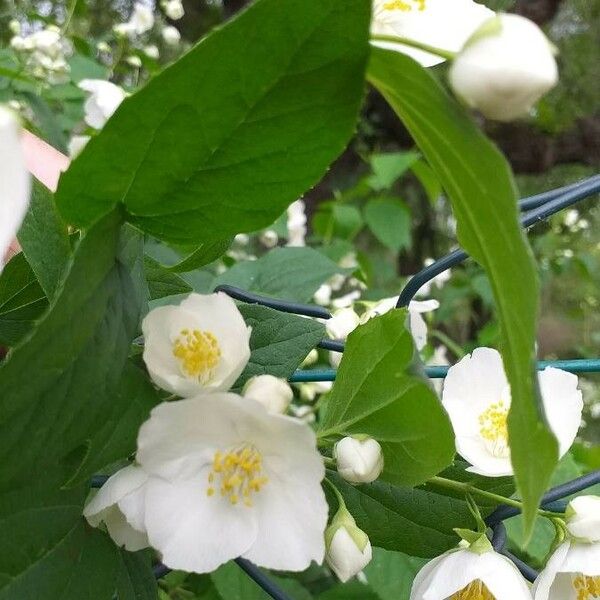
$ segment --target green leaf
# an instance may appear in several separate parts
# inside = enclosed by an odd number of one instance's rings
[[[120,235],[120,218],[111,214],[92,228],[80,242],[66,280],[50,309],[25,342],[14,349],[0,369],[0,489],[6,489],[37,476],[43,476],[46,470],[56,464],[72,464],[73,472],[89,444],[94,445],[94,437],[107,415],[114,415],[113,408],[132,340],[137,333],[144,300],[142,293],[144,282],[141,266],[141,241],[140,236]]]
[[[317,600],[382,600],[377,594],[364,584],[357,581],[350,581],[344,584],[338,584],[325,592],[317,596]],[[397,596],[396,600],[400,600],[400,596]]]
[[[534,364],[534,345],[539,297],[538,277],[532,255],[519,223],[515,187],[510,169],[505,159],[478,129],[465,112],[447,93],[431,73],[403,54],[375,48],[372,53],[368,77],[399,115],[440,180],[450,199],[457,221],[458,239],[463,248],[484,268],[491,282],[502,333],[502,354],[512,393],[512,403],[508,423],[513,466],[520,496],[523,500],[527,534],[531,532],[538,504],[547,486],[558,459],[557,441],[547,427],[536,390],[537,382]]]
[[[151,559],[151,554],[147,551],[143,551],[132,553],[120,550],[121,565],[120,574],[117,587],[117,596],[116,600],[156,600],[158,596],[158,589],[157,582],[152,570]]]
[[[319,205],[318,211],[314,216],[312,222],[313,230],[319,235],[328,240],[336,238],[351,240],[358,234],[364,225],[363,219],[361,213],[355,206],[343,204],[335,202],[326,202]]]
[[[440,197],[443,192],[443,190],[438,177],[427,163],[423,160],[417,160],[411,167],[412,172],[422,185],[431,204],[435,206]]]
[[[144,258],[144,268],[149,290],[149,300],[155,300],[170,296],[192,292],[192,287],[178,275],[171,272],[157,261],[146,255]]]
[[[321,284],[334,275],[345,271],[324,255],[310,248],[276,248],[257,260],[238,263],[226,272],[216,278],[214,283],[214,287],[225,284],[235,286],[250,291],[282,299],[300,302],[309,302]]]
[[[454,457],[454,438],[449,420],[436,394],[422,378],[413,373],[415,353],[412,337],[405,325],[407,310],[395,310],[371,320],[350,334],[319,432],[319,437],[358,434],[368,434],[380,442],[384,455],[384,468],[382,478],[395,484],[414,485],[422,483],[449,465]]]
[[[29,105],[37,119],[41,130],[44,136],[51,145],[63,153],[67,155],[67,140],[57,117],[48,104],[39,93],[24,91],[20,94]]]
[[[397,153],[376,154],[371,157],[371,167],[373,171],[373,175],[368,178],[369,186],[374,190],[379,191],[391,188],[394,183],[419,159],[420,155],[416,152],[395,152]]]
[[[307,355],[321,340],[324,335],[324,326],[316,321],[257,305],[240,305],[240,310],[247,324],[252,327],[252,331],[250,340],[251,356],[248,364],[237,382],[236,387],[244,384],[249,378],[257,375],[268,374],[285,379],[289,378],[300,365]]]
[[[385,246],[394,252],[398,252],[404,248],[409,248],[411,243],[411,216],[410,211],[404,202],[399,199],[391,198],[384,198],[369,201],[365,208],[365,218],[368,225],[375,237]]]
[[[48,307],[48,301],[23,253],[19,253],[10,260],[0,276],[0,345],[14,346],[30,331],[36,321]]]
[[[30,206],[19,232],[18,238],[25,255],[48,298],[53,299],[72,254],[67,228],[61,219],[54,204],[53,195],[39,183],[34,182]]]
[[[222,240],[208,241],[202,244],[187,257],[175,265],[168,267],[169,271],[178,273],[181,272],[188,272],[205,266],[213,262],[222,256],[231,245],[233,238],[227,238]]]
[[[61,179],[57,198],[59,207],[67,222],[86,227],[120,203],[124,204],[131,222],[160,239],[185,244],[230,237],[242,231],[253,231],[271,224],[287,206],[318,181],[352,136],[363,94],[371,5],[368,0],[259,0],[234,19],[205,38],[184,57],[151,80],[145,88],[125,101],[97,137],[93,138]]]

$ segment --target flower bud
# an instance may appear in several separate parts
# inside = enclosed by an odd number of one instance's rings
[[[172,20],[179,20],[184,16],[185,12],[181,0],[167,0],[163,2],[162,1],[161,5],[167,17]]]
[[[177,28],[173,26],[166,26],[162,31],[162,35],[164,42],[168,45],[177,45],[181,39],[181,35]]]
[[[355,520],[345,507],[341,507],[336,514],[331,524],[325,532],[326,552],[326,561],[341,582],[345,582],[359,573],[372,560],[372,549],[370,541],[366,533],[356,526]]]
[[[326,330],[330,338],[338,340],[345,340],[350,333],[360,324],[360,317],[350,308],[345,308],[335,312],[331,319],[326,321]]]
[[[260,375],[251,378],[244,387],[243,392],[243,397],[252,399],[263,405],[269,413],[280,414],[285,413],[293,398],[293,391],[286,381],[270,375]]]
[[[569,504],[566,511],[566,523],[567,529],[571,535],[581,541],[592,543],[600,542],[600,497],[588,495],[574,498]]]
[[[264,230],[260,235],[260,242],[267,248],[273,248],[278,245],[279,239],[278,234],[273,230]]]
[[[337,462],[337,469],[340,475],[347,481],[353,483],[369,483],[375,481],[383,471],[384,461],[381,446],[376,440],[368,437],[356,436],[358,437],[345,437],[336,444],[334,448],[333,455]]]
[[[478,109],[488,118],[503,121],[510,121],[527,114],[536,102],[558,82],[558,69],[551,44],[537,24],[521,16],[501,14],[485,22],[467,42],[454,61],[449,73],[450,83],[456,94],[472,107]]]

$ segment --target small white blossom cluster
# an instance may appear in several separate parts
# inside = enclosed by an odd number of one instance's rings
[[[169,19],[173,20],[177,20],[182,19],[185,13],[183,5],[181,0],[162,0],[160,4],[165,14]]]
[[[67,59],[72,50],[71,45],[67,39],[62,36],[59,28],[53,25],[49,25],[43,29],[27,34],[23,34],[19,25],[16,21],[12,28],[16,34],[11,38],[10,45],[23,62],[27,72],[37,79],[53,84],[63,83],[68,80],[69,65]]]

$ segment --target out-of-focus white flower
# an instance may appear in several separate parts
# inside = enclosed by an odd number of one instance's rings
[[[148,480],[148,475],[138,466],[133,465],[120,470],[105,483],[85,508],[83,513],[91,526],[97,527],[104,522],[111,537],[116,544],[132,552],[140,550],[149,546],[144,523],[144,486]]]
[[[447,348],[442,345],[435,348],[433,356],[431,358],[427,363],[430,366],[448,366],[450,363],[447,356]],[[443,379],[431,379],[430,381],[439,397],[441,396],[443,388]]]
[[[160,56],[159,48],[155,45],[149,45],[144,47],[144,54],[150,58],[156,60],[158,60]]]
[[[577,497],[570,501],[566,513],[566,524],[568,532],[576,539],[581,542],[593,543],[600,542],[600,496],[585,495]]]
[[[295,418],[300,420],[305,423],[309,424],[315,422],[316,420],[315,412],[311,406],[303,405],[300,406],[292,405],[291,404],[290,409]]]
[[[530,600],[531,596],[528,586],[515,565],[507,558],[492,550],[491,544],[484,541],[481,548],[477,542],[468,548],[449,551],[426,564],[417,575],[413,583],[409,600]]]
[[[478,109],[488,118],[503,121],[509,121],[527,115],[537,101],[558,83],[558,69],[551,44],[542,31],[535,23],[519,15],[502,14],[484,23],[468,42],[453,62],[449,73],[450,83],[456,94],[472,107]]]
[[[405,38],[448,51],[458,52],[476,29],[486,20],[493,16],[494,12],[482,5],[470,0],[373,0],[373,16],[371,31],[373,35],[388,35]],[[407,54],[425,66],[432,66],[446,60],[441,57],[406,45],[384,42],[374,42],[375,45]]]
[[[422,315],[433,311],[439,308],[439,302],[435,300],[417,301],[413,300],[409,304],[408,310],[409,314],[409,325],[417,350],[421,351],[425,346],[427,342],[427,325]],[[365,323],[372,318],[385,314],[396,307],[398,301],[398,297],[392,297],[380,301],[366,311],[361,317],[361,323]]]
[[[305,238],[307,231],[306,222],[307,224],[307,218],[305,212],[305,203],[301,200],[296,200],[287,208],[287,218],[288,240],[287,246],[292,247],[301,247],[305,246]]]
[[[237,234],[234,239],[235,243],[244,246],[248,245],[250,239],[248,234]]]
[[[126,62],[131,66],[135,68],[141,68],[142,64],[142,62],[139,56],[135,55],[130,55],[126,58]]]
[[[83,150],[89,141],[91,136],[86,136],[74,135],[70,140],[68,146],[69,155],[71,159],[75,159]]]
[[[140,2],[136,2],[133,8],[133,12],[128,23],[131,29],[135,34],[140,35],[145,33],[153,28],[155,20],[153,11],[150,7]]]
[[[17,118],[12,111],[0,105],[0,273],[4,266],[4,259],[16,235],[29,206],[31,182],[21,147],[20,137],[21,131]]]
[[[334,351],[330,351],[328,355],[330,365],[335,369],[339,368],[340,365],[343,357],[343,353]]]
[[[321,306],[328,306],[331,300],[332,292],[331,286],[324,282],[315,293],[313,297],[314,302]]]
[[[317,362],[319,357],[318,352],[316,348],[313,348],[308,354],[303,361],[301,366],[303,367],[307,367],[313,365]]]
[[[84,105],[85,116],[85,120],[88,125],[96,129],[101,129],[117,109],[126,96],[126,94],[122,88],[108,81],[91,79],[84,79],[79,82],[78,86],[82,89],[90,94]]]
[[[346,340],[347,336],[360,324],[360,318],[352,308],[344,308],[335,312],[332,317],[325,322],[326,331],[329,337],[335,340]]]
[[[416,295],[419,296],[430,296],[433,288],[441,289],[451,278],[451,271],[447,270],[437,275],[431,280],[422,286],[418,291]],[[424,262],[424,266],[427,267],[431,266],[435,261],[431,258],[427,258]]]
[[[576,224],[579,219],[580,215],[578,209],[569,209],[564,214],[564,223],[568,228],[572,227]]]
[[[259,239],[261,243],[267,248],[273,248],[278,245],[279,239],[278,234],[273,230],[266,230],[260,233]]]
[[[344,437],[334,446],[333,455],[337,462],[337,471],[346,481],[357,484],[360,483],[370,483],[376,480],[380,475],[383,470],[384,464],[384,460],[381,446],[376,440],[368,437],[358,436]]]
[[[173,46],[178,44],[181,39],[181,35],[177,28],[173,26],[167,26],[163,28],[161,35],[164,41],[167,45],[171,45]]]
[[[317,396],[330,392],[334,383],[327,381],[323,382],[318,382],[302,383],[298,385],[300,397],[304,402],[314,402]]]
[[[8,25],[9,30],[14,34],[12,35],[19,35],[21,32],[21,25],[19,21],[15,19],[11,19]]]
[[[348,293],[331,301],[332,308],[337,309],[348,308],[352,306],[356,301],[360,299],[361,293],[358,289]]]
[[[291,571],[304,571],[313,560],[320,564],[324,557],[324,537],[328,508],[321,485],[325,472],[323,462],[316,445],[316,436],[310,427],[294,418],[270,414],[258,403],[234,394],[216,393],[185,400],[164,403],[154,408],[148,421],[142,425],[138,437],[137,462],[148,478],[142,486],[142,502],[118,502],[118,507],[129,524],[136,524],[141,516],[140,531],[146,532],[150,545],[158,551],[164,564],[173,569],[199,573],[211,572],[227,561],[242,556],[257,565],[271,569]]]
[[[496,350],[488,348],[478,348],[450,368],[444,383],[442,402],[450,417],[456,438],[457,452],[473,465],[467,470],[486,476],[504,476],[513,474],[508,440],[507,419],[511,403],[511,394],[500,354]],[[538,374],[541,395],[548,422],[559,443],[559,453],[561,457],[570,449],[580,425],[583,405],[582,395],[579,389],[577,376],[555,368],[547,368]]]
[[[330,525],[325,532],[326,548],[326,561],[341,582],[345,582],[358,574],[372,560],[372,546],[366,533],[358,528],[354,519],[344,506],[340,506]]]
[[[112,50],[109,44],[105,41],[99,41],[96,47],[98,51],[106,54],[111,53]]]
[[[172,20],[178,20],[182,18],[185,13],[183,5],[181,0],[165,0],[161,2],[161,6],[163,9],[167,17]]]
[[[117,37],[123,38],[133,34],[133,30],[129,23],[118,23],[113,26],[113,31]]]
[[[293,398],[293,392],[286,380],[275,377],[271,375],[266,374],[253,377],[246,382],[242,394],[245,398],[249,398],[261,404],[268,412],[276,414],[284,414],[287,410]]]
[[[250,357],[249,343],[251,328],[247,327],[241,314],[232,299],[222,293],[207,295],[192,294],[178,306],[165,306],[154,309],[145,318],[142,325],[145,342],[143,357],[151,377],[159,387],[182,397],[190,397],[202,392],[226,391],[233,385],[245,367]]]

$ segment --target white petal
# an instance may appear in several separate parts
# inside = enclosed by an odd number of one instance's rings
[[[135,552],[150,546],[146,533],[131,526],[122,511],[116,506],[112,506],[103,512],[103,520],[105,523],[109,534],[112,539],[118,546],[122,547],[131,552]]]
[[[338,578],[343,584],[347,581],[358,574],[362,569],[368,565],[372,558],[372,547],[370,541],[368,541],[362,552],[354,541],[345,527],[339,527],[332,539],[327,554],[327,562]]]
[[[429,299],[431,300],[419,301],[412,300],[409,305],[409,311],[421,314],[428,313],[433,311],[439,308],[440,304],[437,300]]]
[[[256,518],[253,510],[242,505],[233,506],[225,499],[218,496],[208,497],[205,490],[208,470],[189,480],[179,480],[173,483],[154,477],[147,483],[146,504],[146,527],[151,545],[160,552],[162,562],[170,568],[189,572],[204,573],[211,572],[226,562],[243,554],[252,544],[256,538],[257,528]]]
[[[580,573],[589,576],[600,576],[600,543],[592,543],[594,544],[572,542],[565,558],[559,568],[559,572]]]
[[[431,576],[435,571],[440,562],[444,560],[448,553],[446,553],[431,560],[418,572],[413,582],[411,590],[410,600],[422,600],[425,592],[429,586]]]
[[[422,351],[427,342],[427,325],[420,313],[416,312],[409,312],[409,324],[411,333],[416,347],[418,351]]]
[[[587,495],[575,498],[570,502],[567,511],[567,527],[572,536],[592,542],[600,542],[600,497]]]
[[[101,129],[126,97],[126,95],[122,88],[110,82],[102,80],[84,79],[77,84],[80,88],[90,93],[90,97],[86,101],[84,105],[86,123],[96,129]]]
[[[20,128],[15,116],[8,110],[0,107],[0,273],[4,265],[4,257],[17,233],[29,205],[30,187],[30,177],[26,167],[20,140]]]
[[[561,568],[569,551],[570,543],[566,542],[559,546],[552,555],[548,561],[545,568],[538,576],[532,589],[532,594],[535,600],[549,600],[549,594],[557,575]]]
[[[467,471],[490,477],[500,477],[514,474],[510,458],[496,457],[487,449],[481,437],[456,437],[456,448],[458,453],[473,466],[468,468]]]

